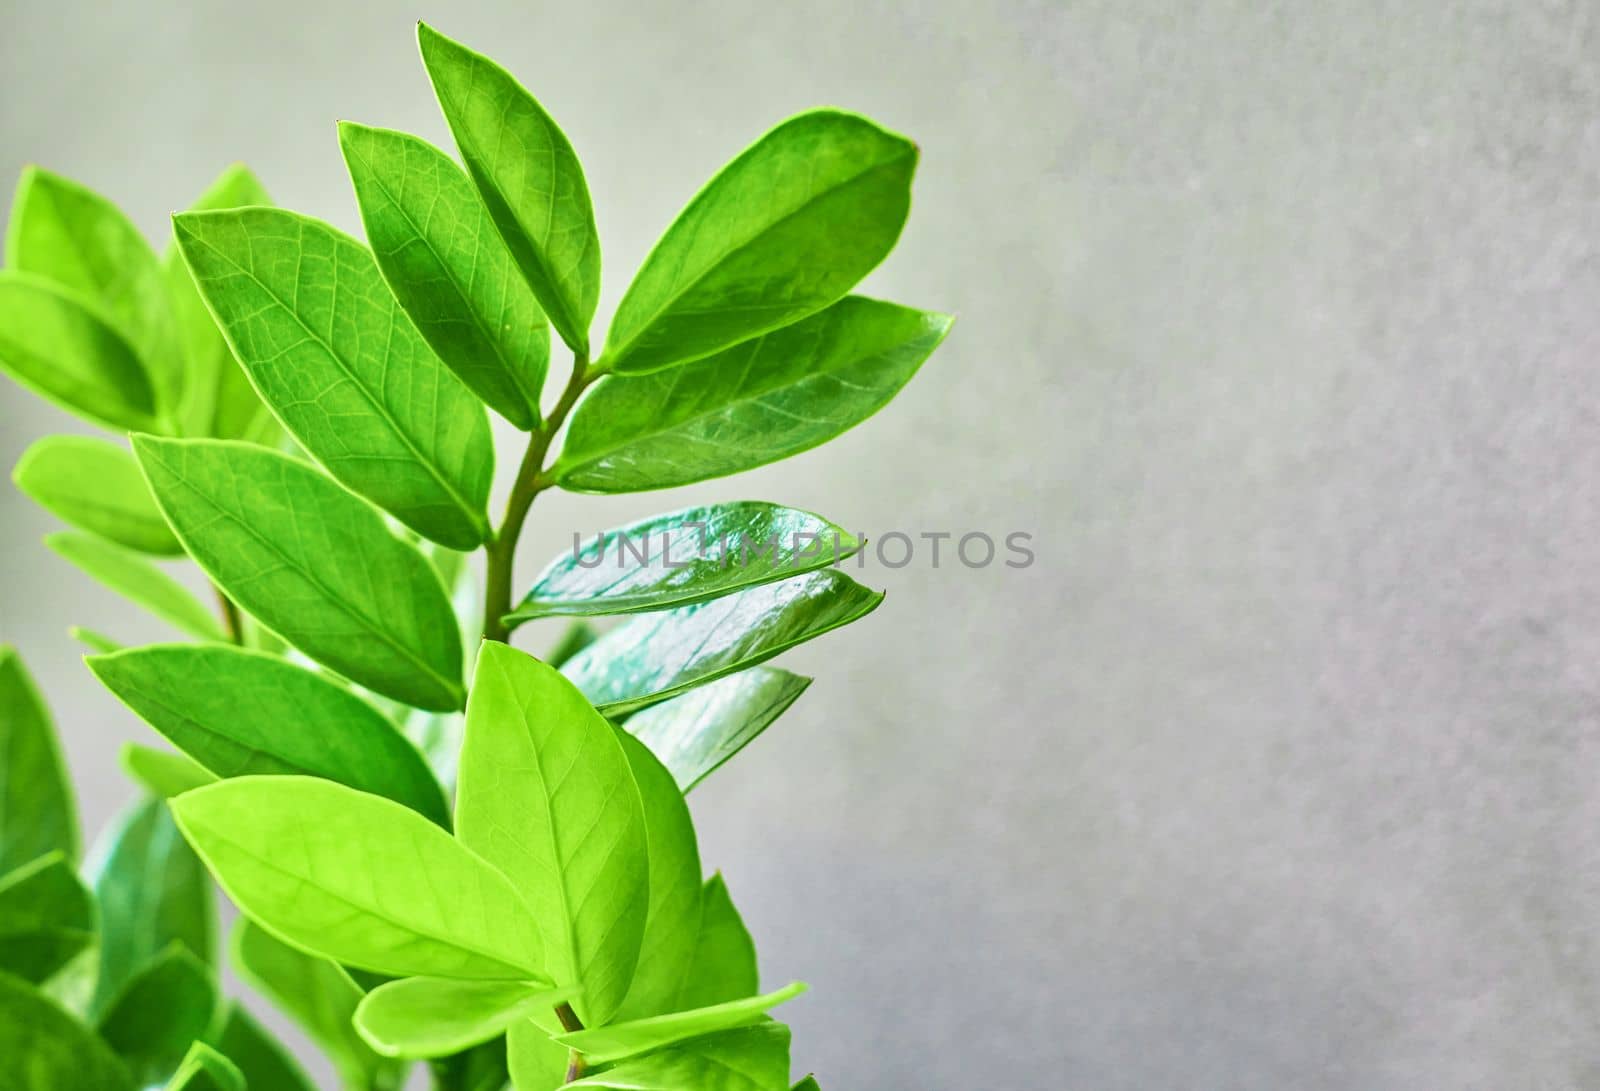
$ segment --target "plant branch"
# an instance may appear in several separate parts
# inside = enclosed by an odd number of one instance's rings
[[[584,1030],[584,1025],[569,1002],[564,1002],[556,1007],[556,1014],[564,1029],[569,1033]],[[576,1049],[570,1049],[565,1082],[570,1083],[582,1076],[585,1068],[582,1054]]]
[[[237,606],[219,586],[213,583],[212,587],[219,605],[219,610],[228,638],[233,644],[242,646],[244,642],[244,633],[242,617]]]

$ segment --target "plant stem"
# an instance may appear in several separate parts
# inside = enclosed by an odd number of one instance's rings
[[[557,1016],[565,1030],[569,1033],[583,1030],[584,1026],[569,1002],[564,1002],[556,1008]],[[569,1053],[568,1067],[566,1073],[566,1082],[570,1083],[583,1075],[585,1067],[582,1054],[576,1049],[571,1049]]]
[[[243,625],[241,614],[237,606],[221,588],[213,583],[212,586],[219,605],[219,609],[228,638],[233,644],[242,646],[244,642]]]

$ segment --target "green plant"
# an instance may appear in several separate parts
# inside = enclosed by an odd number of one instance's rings
[[[765,730],[810,682],[764,663],[788,648],[866,615],[882,600],[838,569],[863,543],[824,518],[764,502],[729,502],[653,516],[551,562],[519,601],[512,596],[517,539],[540,492],[640,492],[726,476],[810,449],[866,419],[906,384],[948,331],[950,318],[847,294],[894,246],[908,212],[915,145],[853,114],[819,109],[781,123],[730,163],[686,206],[631,281],[600,353],[590,351],[601,258],[586,182],[567,138],[533,98],[492,61],[420,26],[421,54],[466,168],[412,135],[343,123],[338,133],[370,245],[270,203],[251,173],[235,166],[174,223],[174,241],[159,259],[112,204],[66,179],[31,169],[20,184],[0,279],[0,366],[19,382],[132,443],[54,436],[30,447],[14,474],[21,489],[75,528],[48,540],[67,559],[194,639],[134,649],[80,629],[94,674],[177,750],[130,749],[124,764],[150,792],[121,825],[108,858],[116,881],[86,892],[74,877],[75,827],[42,709],[10,656],[0,706],[8,776],[34,795],[8,796],[0,840],[0,982],[0,1052],[29,1074],[93,1057],[106,1091],[169,1078],[179,1087],[304,1088],[305,1080],[235,1006],[217,1021],[210,896],[195,853],[244,914],[231,948],[239,973],[304,1026],[354,1089],[394,1088],[410,1059],[427,1059],[440,1089],[547,1091],[562,1085],[683,1091],[788,1091],[789,1031],[767,1014],[805,987],[759,993],[754,948],[719,874],[705,879],[684,794]],[[20,972],[5,942],[5,890],[48,883],[31,955],[98,948],[99,983],[83,1001],[83,958]],[[494,455],[485,405],[527,437],[500,520],[488,516]],[[220,621],[150,559],[187,555],[216,589]],[[558,616],[572,619],[540,660],[508,646],[514,627]],[[543,407],[552,328],[574,358],[560,395]],[[602,636],[585,619],[622,615]],[[468,558],[484,553],[481,596]]]

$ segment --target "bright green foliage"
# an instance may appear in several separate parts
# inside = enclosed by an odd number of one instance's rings
[[[108,637],[94,630],[83,626],[74,625],[67,628],[69,637],[95,653],[108,654],[122,649],[122,645]]]
[[[754,667],[692,690],[680,696],[645,709],[626,719],[627,730],[644,742],[672,773],[680,789],[685,793],[744,748],[777,719],[808,688],[812,679],[772,667]]]
[[[98,1022],[98,1032],[120,1057],[142,1086],[161,1081],[176,1070],[194,1040],[203,1035],[211,1024],[217,1001],[211,970],[179,943],[175,943],[138,971],[113,998]]]
[[[145,788],[151,795],[165,799],[214,782],[219,779],[193,759],[184,754],[127,743],[119,750],[119,764],[131,779]]]
[[[95,909],[90,895],[61,852],[51,852],[0,877],[0,971],[34,984],[42,983],[96,940]]]
[[[693,958],[673,1010],[685,1011],[709,1007],[755,995],[760,987],[755,944],[731,900],[724,878],[718,872],[702,887],[702,905]]]
[[[37,441],[25,451],[13,472],[13,479],[20,491],[69,524],[136,551],[160,555],[181,555],[183,550],[158,509],[135,459],[125,447],[94,438],[75,436],[49,436]]]
[[[569,1086],[605,1088],[630,1091],[788,1091],[790,1030],[781,1024],[766,1021],[752,1026],[702,1036],[622,1062],[597,1074],[576,1081]]]
[[[206,1035],[211,1044],[234,1064],[244,1078],[247,1088],[253,1091],[317,1091],[310,1080],[281,1044],[274,1040],[266,1030],[236,1002],[229,1002],[217,1028]]]
[[[532,1021],[524,1020],[511,1026],[507,1033],[507,1060],[515,1091],[555,1091],[567,1082],[566,1074],[571,1054],[567,1048],[554,1040],[546,1030]]]
[[[195,1042],[167,1086],[167,1091],[247,1091],[246,1079],[238,1067],[224,1055],[202,1042]]]
[[[770,994],[737,1000],[710,1007],[678,1012],[560,1035],[556,1041],[583,1054],[591,1065],[606,1064],[696,1037],[756,1022],[770,1010],[805,992],[807,987],[798,981]]]
[[[512,1024],[574,998],[576,989],[553,990],[544,984],[513,981],[471,981],[418,977],[383,984],[364,997],[355,1015],[357,1029],[374,1050],[386,1056],[419,1058],[436,1057],[459,1052],[501,1035]]]
[[[222,627],[211,613],[178,581],[140,555],[107,541],[77,532],[63,531],[45,536],[46,545],[106,588],[128,599],[179,630],[203,640],[224,640]]]
[[[821,1091],[814,1076],[808,1076],[796,1084],[792,1091]]]
[[[0,789],[0,874],[6,874],[50,853],[60,853],[69,861],[76,861],[79,853],[79,834],[71,793],[49,715],[18,653],[8,645],[0,645]]]
[[[68,1088],[92,1088],[96,1091],[134,1091],[136,1086],[130,1074],[106,1044],[87,1027],[26,982],[0,972],[0,1063],[6,1076],[6,1091],[61,1091]]]

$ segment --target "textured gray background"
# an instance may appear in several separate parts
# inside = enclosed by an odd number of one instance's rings
[[[741,479],[660,496],[542,501],[524,559],[531,568],[582,530],[696,499],[754,495],[814,508],[862,530],[1032,531],[1039,562],[1031,569],[868,571],[891,597],[873,619],[791,657],[822,679],[776,730],[695,796],[707,864],[724,869],[762,946],[767,980],[806,977],[816,991],[792,1007],[798,1072],[815,1066],[825,1088],[1353,1089],[1600,1087],[1600,541],[1600,13],[1594,3],[750,3],[435,4],[432,18],[511,66],[562,120],[587,166],[606,250],[605,316],[654,236],[711,170],[775,120],[809,104],[846,104],[916,136],[925,150],[909,232],[869,290],[963,315],[952,340],[889,412],[827,449]],[[332,123],[339,116],[445,137],[411,42],[412,8],[315,2],[172,6],[12,0],[0,46],[0,176],[34,159],[113,193],[153,232],[227,160],[248,159],[286,205],[355,226]],[[75,620],[132,640],[163,636],[40,548],[49,520],[8,492],[0,502],[0,615],[57,705],[92,827],[126,796],[113,751],[142,731],[87,680],[62,629]],[[67,421],[8,387],[0,391],[0,459]]]

